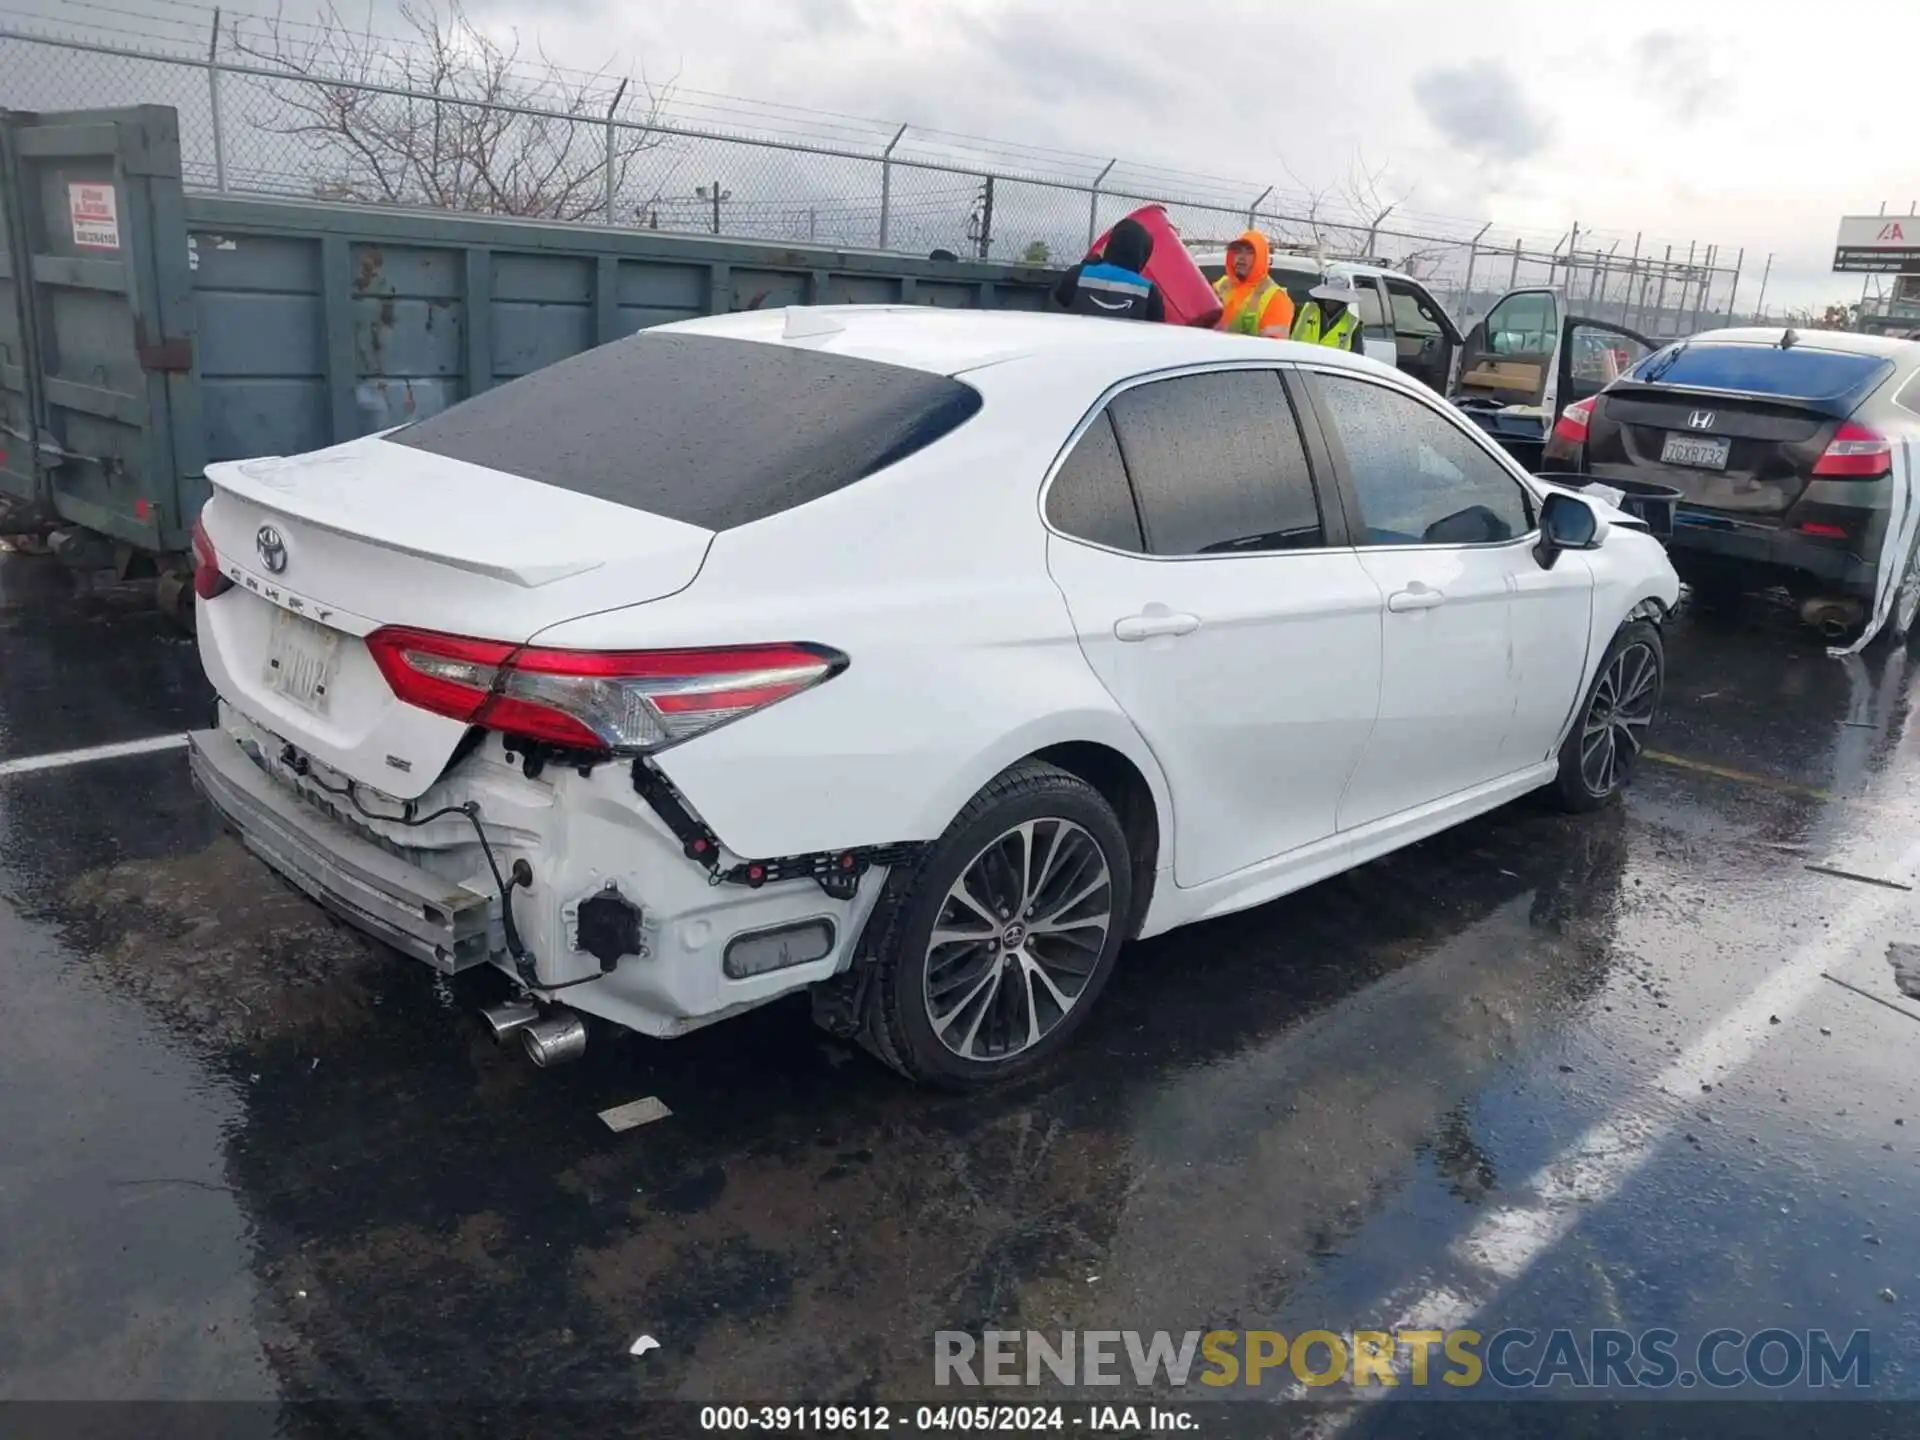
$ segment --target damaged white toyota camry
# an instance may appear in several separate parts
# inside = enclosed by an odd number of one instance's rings
[[[404,428],[305,455],[216,465],[196,541],[198,643],[220,700],[217,726],[191,736],[192,773],[224,818],[272,868],[353,924],[447,973],[492,963],[514,979],[519,999],[487,1013],[544,1064],[580,1053],[586,1013],[657,1038],[674,1036],[806,987],[818,1019],[916,1079],[961,1086],[1021,1073],[1058,1051],[1086,1019],[1125,941],[1271,900],[1544,786],[1574,810],[1605,804],[1630,777],[1662,692],[1662,622],[1679,589],[1659,541],[1623,511],[1530,478],[1432,394],[1377,363],[1318,347],[1072,317],[852,306],[746,314],[666,326],[570,359]]]

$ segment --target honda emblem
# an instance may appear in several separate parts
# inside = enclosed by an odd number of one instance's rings
[[[1687,423],[1690,429],[1698,431],[1712,430],[1715,420],[1715,412],[1708,410],[1696,410],[1690,413]]]

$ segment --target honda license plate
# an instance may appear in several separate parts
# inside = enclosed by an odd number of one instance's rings
[[[1727,469],[1731,441],[1724,437],[1702,437],[1679,433],[1668,433],[1660,456],[1663,463],[1717,470]]]
[[[316,714],[325,715],[338,656],[340,634],[278,607],[274,609],[264,677],[267,688]]]

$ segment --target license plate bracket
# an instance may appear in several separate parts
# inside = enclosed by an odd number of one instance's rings
[[[1728,437],[1698,436],[1672,431],[1665,438],[1661,453],[1661,463],[1681,465],[1696,468],[1724,471],[1728,465],[1731,443]]]
[[[276,607],[273,616],[263,676],[266,688],[314,714],[324,716],[327,712],[339,654],[340,633]]]

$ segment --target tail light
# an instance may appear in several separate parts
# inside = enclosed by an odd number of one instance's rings
[[[846,668],[846,657],[828,647],[796,643],[702,649],[604,652],[540,648],[392,627],[372,632],[365,643],[397,698],[437,714],[519,736],[583,750],[640,752],[661,749],[798,694]]]
[[[1890,474],[1892,466],[1892,444],[1888,439],[1869,427],[1851,421],[1843,422],[1813,468],[1813,476],[1847,478],[1878,478]]]
[[[1591,397],[1574,402],[1566,407],[1555,424],[1553,435],[1555,439],[1572,444],[1584,444],[1588,438],[1591,419],[1596,397]]]
[[[1844,540],[1849,538],[1847,530],[1842,526],[1825,522],[1813,521],[1804,521],[1797,527],[1800,532],[1809,536],[1819,538]]]
[[[201,520],[196,518],[191,534],[194,565],[193,572],[193,587],[197,596],[204,600],[211,600],[233,588],[233,581],[221,572],[217,554]]]

